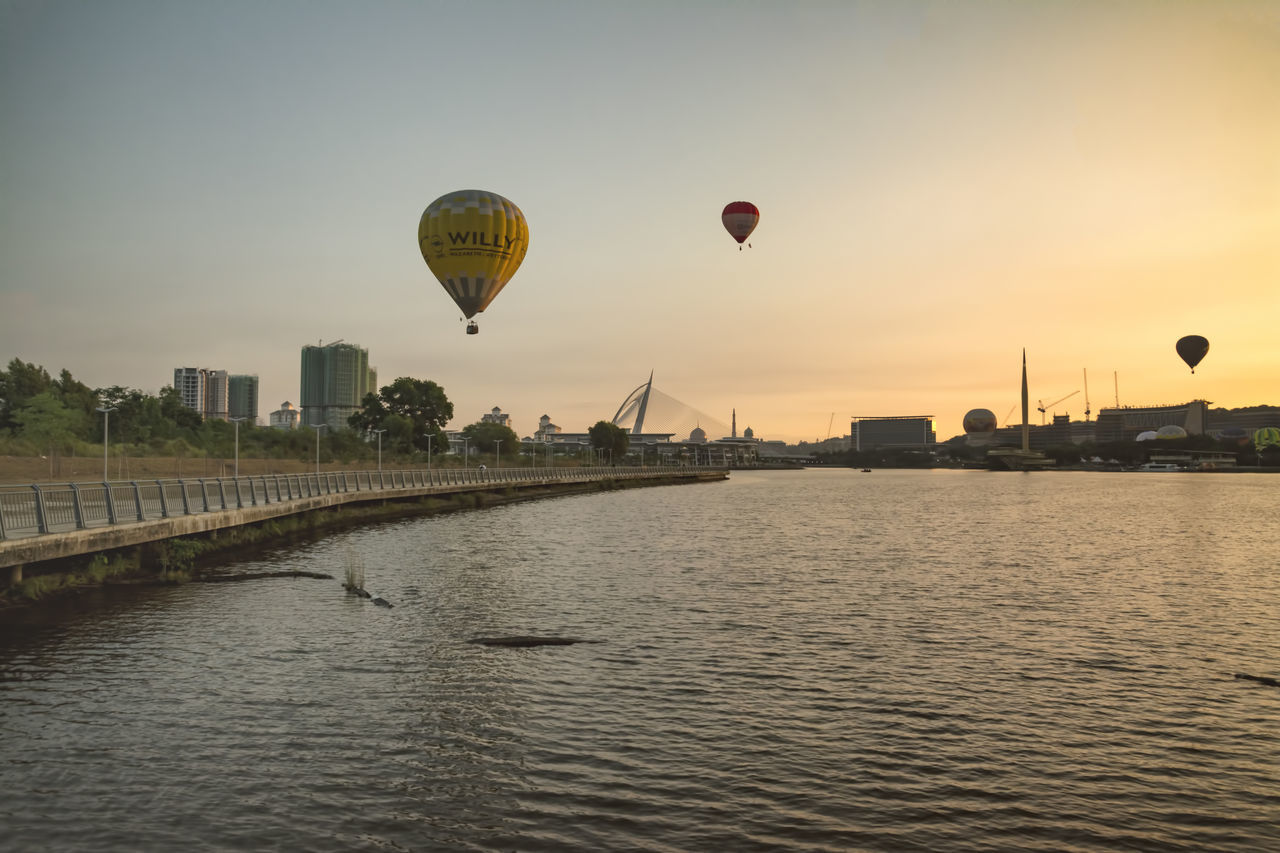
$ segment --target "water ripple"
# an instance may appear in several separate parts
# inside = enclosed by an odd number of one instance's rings
[[[982,472],[809,472],[739,473],[723,485],[622,491],[372,526],[226,568],[246,572],[304,567],[341,577],[353,553],[365,564],[366,583],[397,603],[391,611],[345,594],[337,581],[247,581],[239,584],[106,591],[55,620],[0,626],[0,723],[9,735],[0,756],[0,848],[28,850],[249,850],[1222,851],[1279,849],[1280,690],[1231,678],[1234,672],[1278,673],[1280,593],[1273,577],[1280,530],[1273,508],[1280,479],[1235,475],[1150,479],[1108,475],[993,476]],[[577,636],[593,643],[521,649],[474,646],[472,637],[528,634]]]

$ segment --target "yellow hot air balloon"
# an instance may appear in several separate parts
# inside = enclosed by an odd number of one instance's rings
[[[524,215],[513,202],[497,194],[481,190],[460,190],[442,195],[423,211],[418,230],[420,250],[428,266],[468,320],[488,306],[513,276],[525,257],[528,244],[528,228]],[[467,327],[467,334],[475,334],[479,329],[473,321]]]

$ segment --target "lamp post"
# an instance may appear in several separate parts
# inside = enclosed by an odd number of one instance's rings
[[[465,436],[463,437],[464,443],[464,467],[469,467],[469,437]]]
[[[103,479],[104,483],[108,481],[108,461],[109,443],[108,439],[109,417],[110,413],[117,410],[117,407],[97,407],[96,411],[104,414],[104,458]]]
[[[323,424],[314,424],[312,426],[316,434],[316,474],[319,475],[320,471],[320,442],[321,430],[328,426],[328,424],[321,423]]]
[[[501,439],[495,439],[495,443],[496,447],[495,452],[495,468],[500,467],[500,448],[502,441]]]
[[[232,417],[228,419],[235,424],[234,462],[234,477],[238,477],[238,435],[239,423],[249,419],[246,417]]]
[[[382,469],[381,454],[382,456],[381,445],[382,441],[381,437],[386,431],[385,427],[384,429],[372,430],[378,437],[378,472],[381,473]]]
[[[428,473],[431,469],[431,443],[433,438],[433,434],[426,434],[425,437],[427,441],[427,467]]]

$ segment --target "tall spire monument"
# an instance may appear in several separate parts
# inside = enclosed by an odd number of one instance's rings
[[[1021,447],[993,447],[987,453],[987,466],[993,470],[1035,470],[1053,466],[1055,461],[1047,457],[1043,452],[1030,450],[1029,403],[1025,347],[1022,354],[1021,395],[1022,422],[1021,427]]]

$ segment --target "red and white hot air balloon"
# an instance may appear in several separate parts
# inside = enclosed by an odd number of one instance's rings
[[[725,206],[722,213],[722,223],[731,236],[740,244],[746,241],[755,228],[759,220],[759,210],[753,203],[742,201],[734,201]]]

